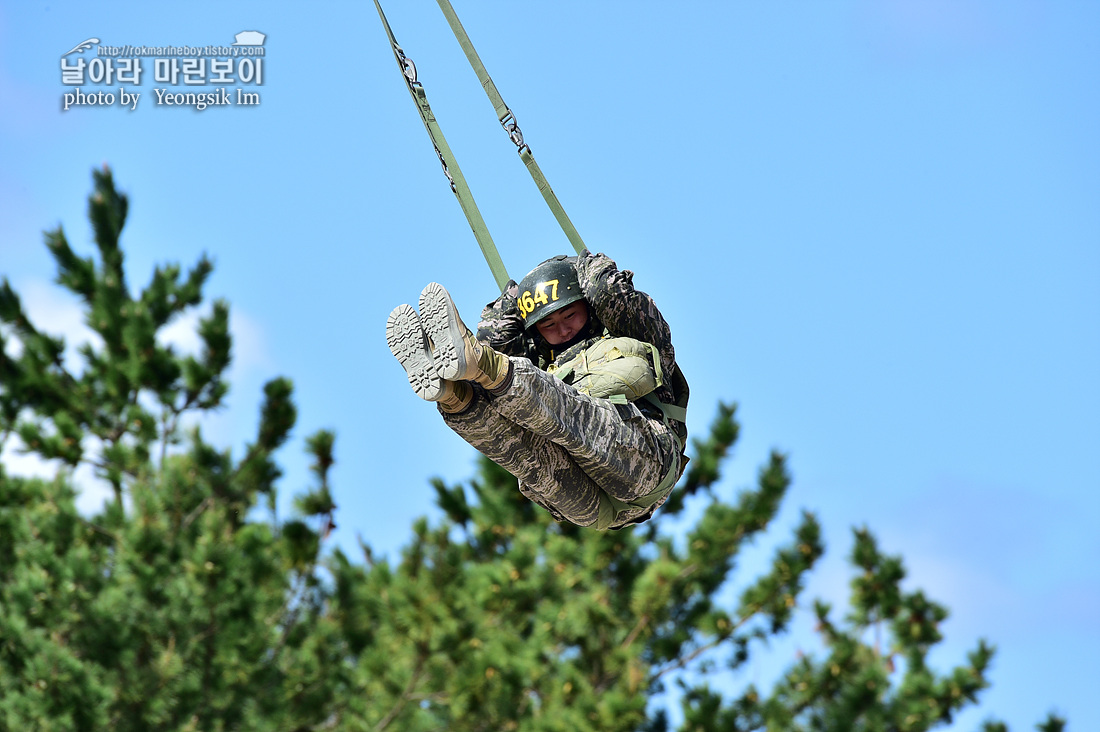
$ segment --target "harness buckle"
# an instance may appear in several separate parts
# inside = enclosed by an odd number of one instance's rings
[[[445,175],[449,182],[450,188],[454,194],[458,195],[457,187],[454,179],[450,172],[446,161],[441,151],[436,146],[436,152]]]
[[[508,110],[506,116],[500,120],[501,125],[508,135],[510,139],[518,148],[522,149],[525,147],[523,135],[518,125],[518,122],[511,110]]]
[[[418,84],[417,77],[417,72],[415,64],[411,58],[407,57],[403,50],[399,46],[395,46],[394,48],[401,66],[403,75],[407,78],[409,84],[414,85]]]

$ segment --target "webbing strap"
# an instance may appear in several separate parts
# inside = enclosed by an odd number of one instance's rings
[[[644,399],[660,410],[666,420],[674,420],[685,424],[687,412],[686,408],[678,406],[674,404],[668,404],[660,401],[653,392],[642,397]]]
[[[518,149],[518,153],[555,218],[577,253],[581,254],[587,248],[553,191],[525,142],[515,117],[505,103],[472,44],[449,0],[437,0],[440,7],[469,62],[473,68],[496,112],[499,122]]]
[[[579,256],[586,250],[586,246],[575,228],[531,153],[530,148],[525,145],[519,150],[520,157],[527,168],[549,208],[576,252]]]
[[[412,97],[446,175],[498,286],[503,292],[510,278],[458,164],[428,103],[423,85],[417,81],[415,64],[405,54],[396,40],[378,0],[374,0],[376,8],[384,26],[397,62]]]
[[[671,492],[683,471],[683,467],[687,462],[685,458],[681,457],[674,460],[668,471],[654,490],[649,493],[627,502],[618,499],[601,489],[599,496],[598,517],[595,526],[598,530],[605,530],[618,522],[620,516],[633,509],[645,509],[652,506]]]
[[[606,529],[618,522],[620,516],[634,508],[649,508],[671,492],[682,475],[689,460],[684,452],[685,444],[674,430],[671,432],[681,456],[674,461],[669,470],[653,491],[628,502],[623,502],[601,489],[596,528],[600,530]],[[665,404],[660,401],[651,393],[642,398],[653,404],[663,412],[666,427],[669,419],[680,421],[686,420],[686,408]]]

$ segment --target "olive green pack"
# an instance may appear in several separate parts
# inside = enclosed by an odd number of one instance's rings
[[[644,398],[662,411],[665,421],[673,419],[683,422],[686,417],[686,408],[678,405],[663,404],[652,392],[664,383],[659,354],[654,345],[631,338],[605,336],[572,359],[562,365],[552,364],[546,370],[587,395],[621,404]],[[601,530],[614,526],[620,515],[633,508],[649,508],[669,494],[683,471],[687,458],[682,456],[680,460],[674,462],[669,472],[654,490],[629,502],[622,502],[604,491],[600,495],[600,508],[596,528]]]
[[[551,364],[546,370],[572,386],[582,393],[620,403],[633,401],[647,395],[663,383],[659,357],[655,347],[651,344],[627,337],[604,337],[564,364]]]

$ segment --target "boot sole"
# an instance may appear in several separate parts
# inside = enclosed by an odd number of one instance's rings
[[[387,320],[386,337],[391,352],[406,371],[409,383],[420,398],[430,401],[438,400],[442,390],[442,384],[421,319],[411,306],[404,304],[394,309]]]
[[[434,349],[432,355],[439,377],[448,380],[461,380],[468,369],[465,340],[466,329],[449,294],[443,286],[437,283],[429,283],[422,292],[419,301],[419,307],[424,330]]]

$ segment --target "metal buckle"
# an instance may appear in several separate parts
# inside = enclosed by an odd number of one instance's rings
[[[499,121],[511,140],[518,148],[522,148],[526,147],[522,132],[514,115],[509,108],[505,117]]]

